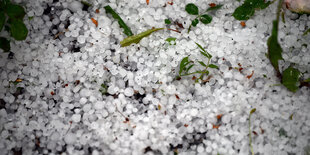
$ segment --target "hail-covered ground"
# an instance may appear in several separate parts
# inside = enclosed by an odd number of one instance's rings
[[[258,155],[300,155],[310,148],[310,89],[302,88],[295,93],[288,91],[276,76],[274,69],[265,55],[267,48],[266,43],[271,31],[272,22],[275,18],[276,3],[263,10],[256,11],[254,16],[245,22],[245,28],[231,16],[234,10],[241,2],[230,0],[196,1],[192,0],[149,0],[149,5],[143,0],[132,0],[88,1],[92,6],[88,8],[78,1],[68,0],[14,0],[25,7],[27,14],[24,20],[29,30],[28,38],[24,41],[11,41],[11,50],[14,54],[0,52],[0,154],[22,153],[27,154],[113,154],[138,154],[218,154],[223,155],[250,154],[249,139],[249,112],[256,108],[251,117],[251,129],[253,152]],[[310,27],[310,16],[300,15],[284,10],[285,23],[280,21],[279,41],[283,49],[283,57],[286,63],[281,63],[284,68],[293,62],[306,77],[310,77],[310,35],[302,36],[303,32]],[[209,69],[211,75],[196,84],[193,76],[187,76],[177,79],[180,61],[187,56],[193,61],[208,61],[200,53],[195,42],[199,43],[213,56],[211,62],[220,69]],[[167,28],[154,33],[137,44],[126,47],[120,47],[120,43],[126,36],[116,20],[103,9],[105,5],[110,5],[131,29],[136,34],[152,28]],[[200,12],[205,12],[210,3],[223,4],[223,8],[211,13],[213,20],[207,25],[200,23],[187,34],[188,28],[195,17],[185,12],[185,5],[192,2],[199,7]],[[165,40],[170,37],[176,38],[175,45],[171,45]],[[173,23],[166,25],[164,19],[170,19]],[[8,32],[2,31],[0,36],[9,36]],[[202,66],[196,65],[192,70],[200,70]],[[98,20],[97,28],[91,18]]]

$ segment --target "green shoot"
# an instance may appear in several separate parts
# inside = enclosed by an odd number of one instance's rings
[[[28,17],[28,20],[31,21],[34,17],[35,16],[32,16]]]
[[[254,152],[252,144],[252,138],[251,134],[252,136],[251,125],[251,116],[256,110],[256,108],[255,108],[251,110],[249,116],[249,140],[250,150],[252,154],[253,155],[254,155]]]
[[[165,19],[165,24],[169,25],[170,23],[171,25],[171,21],[169,19]]]
[[[108,87],[106,84],[107,83],[102,83],[101,86],[102,87],[98,90],[103,94],[101,95],[106,95],[108,92],[107,93]]]
[[[212,56],[212,55],[205,50],[200,44],[196,43],[197,46],[201,49],[200,53],[208,59],[207,64],[202,61],[198,61],[198,63],[205,69],[196,71],[193,72],[190,72],[191,68],[195,66],[194,62],[189,60],[189,58],[188,57],[184,57],[181,61],[180,66],[179,73],[177,77],[177,79],[181,78],[182,76],[186,76],[196,74],[200,74],[199,78],[195,81],[198,82],[198,80],[203,80],[204,76],[210,75],[209,74],[208,68],[217,68],[219,67],[213,64],[210,64],[210,63]]]
[[[114,19],[118,20],[118,22],[120,26],[120,27],[124,29],[124,35],[125,33],[128,37],[133,35],[132,31],[131,30],[125,23],[119,15],[108,5],[103,8],[107,11],[106,12],[111,14]]]
[[[177,39],[173,37],[170,37],[165,40],[166,41],[171,45],[176,45],[175,40]]]
[[[191,15],[196,15],[196,17],[192,22],[188,30],[188,34],[190,31],[192,26],[195,27],[196,27],[199,22],[199,21],[203,23],[204,24],[208,24],[212,22],[212,16],[211,16],[207,14],[199,14],[199,10],[197,6],[195,4],[191,3],[190,3],[185,6],[185,11]],[[206,11],[206,12],[210,11],[214,11],[219,9],[224,5],[216,5],[216,6],[208,8]]]
[[[143,38],[148,36],[154,32],[157,31],[164,29],[165,28],[152,28],[154,29],[150,29],[139,34],[128,37],[124,39],[124,40],[120,42],[122,48],[123,47],[128,46],[133,43],[139,44],[137,43],[139,43],[142,38],[143,40]]]

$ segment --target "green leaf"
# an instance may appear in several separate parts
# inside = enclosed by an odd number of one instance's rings
[[[202,51],[206,53],[205,49],[199,44],[196,42],[195,43]]]
[[[279,71],[278,62],[279,60],[283,60],[282,55],[282,49],[279,43],[278,42],[278,37],[277,39],[278,33],[278,22],[276,19],[274,22],[273,20],[273,25],[272,34],[269,38],[267,42],[268,50],[268,58],[270,59],[271,63],[276,70],[277,71]]]
[[[264,9],[268,7],[272,2],[269,1],[265,3],[265,0],[245,0],[245,1],[242,5],[235,9],[233,16],[238,20],[247,20],[252,16],[254,15],[255,11],[255,9]]]
[[[200,17],[200,21],[205,24],[207,24],[211,23],[212,19],[212,16],[208,15],[209,14],[205,14],[201,16]]]
[[[207,11],[214,11],[219,9],[224,5],[219,4],[219,5],[214,6],[216,7],[211,7],[206,10]]]
[[[5,39],[7,38],[1,37],[0,38],[0,48],[3,49],[4,52],[9,52],[10,50],[10,44],[9,40]]]
[[[192,24],[195,28],[199,22],[199,20],[197,18],[193,20],[191,24],[191,26]]]
[[[252,16],[254,15],[255,11],[255,9],[253,7],[244,5],[243,5],[239,6],[239,7],[235,9],[234,13],[232,15],[235,19],[240,20],[247,20]]]
[[[171,24],[171,21],[169,19],[165,19],[165,24]]]
[[[188,63],[189,63],[188,58],[189,57],[184,57],[181,61],[180,66],[179,75],[181,75],[181,74]]]
[[[14,4],[8,4],[5,11],[6,11],[6,13],[10,18],[14,19],[18,19],[22,20],[24,18],[25,14],[24,8],[22,6]]]
[[[256,110],[256,108],[255,108],[250,111],[250,115],[252,115]]]
[[[296,92],[298,89],[298,85],[301,74],[299,70],[292,67],[290,67],[288,68],[283,71],[282,80],[282,84],[289,90],[293,92]]]
[[[171,45],[176,45],[175,40],[177,39],[173,37],[170,37],[165,40],[166,41]],[[172,44],[172,40],[174,43],[175,44]]]
[[[213,58],[211,57],[213,56],[208,53],[206,53],[202,51],[200,51],[200,53],[209,59]]]
[[[303,81],[305,82],[310,82],[310,78],[309,78],[305,80]]]
[[[27,28],[24,23],[20,20],[13,20],[11,24],[10,30],[11,34],[11,36],[17,40],[25,40],[28,34],[28,32]]]
[[[4,27],[5,21],[6,20],[5,15],[3,11],[0,11],[0,33],[3,27]]]
[[[188,73],[188,72],[194,65],[195,64],[191,64],[190,66],[186,68],[185,72]]]
[[[207,66],[204,62],[200,61],[198,61],[202,66],[207,67]]]
[[[208,67],[213,68],[219,69],[217,68],[219,67],[213,64],[209,64]]]
[[[200,51],[200,53],[209,59],[213,58],[212,57],[212,55],[206,51],[205,50],[201,45],[195,42],[196,44],[202,51]]]
[[[192,15],[198,15],[199,11],[197,6],[195,4],[191,3],[190,3],[186,5],[185,8],[186,12],[187,12]]]
[[[132,36],[133,34],[131,30],[125,23],[117,13],[108,5],[103,8],[107,11],[106,12],[111,14],[114,19],[118,20],[118,24],[119,22],[120,27],[124,29],[124,34],[126,34],[128,36]]]
[[[122,41],[120,43],[122,48],[123,47],[128,46],[133,43],[134,43],[138,44],[142,38],[149,36],[151,34],[156,31],[164,29],[165,28],[152,28],[154,29],[150,29],[139,34],[131,36],[126,38]]]
[[[265,0],[246,0],[245,3],[249,3],[248,4],[253,6],[254,8],[259,9],[264,9],[268,7],[272,2],[271,1],[267,1],[265,4]]]

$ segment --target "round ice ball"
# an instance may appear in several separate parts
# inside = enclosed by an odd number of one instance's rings
[[[124,92],[124,95],[128,96],[132,96],[134,94],[134,90],[131,88],[126,88]]]
[[[100,17],[99,16],[98,23],[98,30],[104,34],[105,35],[110,35],[111,33],[111,27],[110,29],[111,25],[111,20],[108,18],[104,16]]]
[[[68,133],[64,138],[64,140],[66,143],[67,144],[72,144],[76,142],[76,135],[72,133]]]
[[[72,12],[77,12],[78,10],[82,10],[83,6],[84,5],[80,2],[78,1],[74,1],[70,3],[68,7]]]

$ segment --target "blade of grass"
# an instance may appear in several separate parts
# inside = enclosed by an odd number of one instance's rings
[[[165,28],[154,28],[143,32],[136,35],[131,36],[126,38],[122,41],[120,43],[122,47],[128,46],[133,43],[137,43],[136,44],[140,42],[141,39],[148,36],[154,32],[157,31],[164,29]]]
[[[120,27],[124,29],[124,33],[128,36],[132,36],[133,34],[131,30],[125,23],[119,15],[108,5],[103,8],[107,11],[106,12],[111,14],[114,19],[118,20],[118,24],[119,22]]]
[[[191,65],[185,70],[186,72],[187,74],[188,72],[194,65],[195,64],[193,64]]]
[[[200,51],[200,53],[209,59],[211,59],[212,55],[208,53],[204,53],[203,51]]]
[[[186,65],[189,64],[188,59],[188,57],[184,57],[181,61],[180,66],[179,74],[180,76],[183,71]]]

